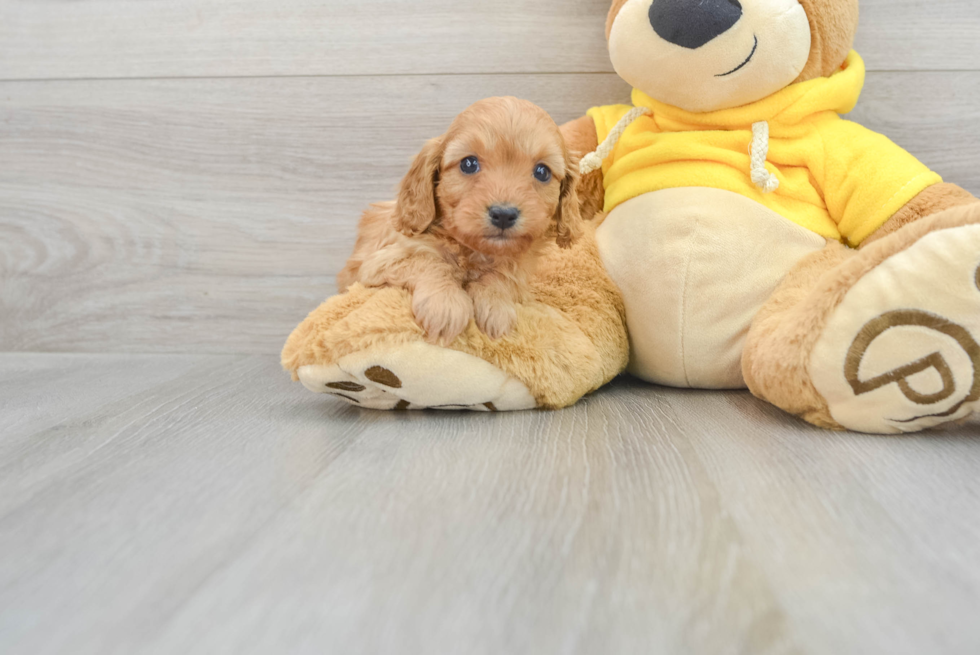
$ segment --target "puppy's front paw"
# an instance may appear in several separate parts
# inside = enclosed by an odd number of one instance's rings
[[[436,293],[421,293],[417,290],[413,297],[413,312],[416,320],[426,332],[426,339],[431,343],[446,346],[450,344],[463,332],[474,315],[473,301],[466,292],[459,288],[455,288]]]
[[[511,302],[502,298],[489,296],[481,294],[476,297],[474,303],[475,317],[478,328],[492,339],[497,339],[508,334],[516,324],[517,316],[516,306]]]

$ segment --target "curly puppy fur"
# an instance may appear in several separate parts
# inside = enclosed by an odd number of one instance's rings
[[[368,287],[398,286],[411,292],[413,314],[431,342],[447,345],[455,340],[473,317],[482,331],[494,339],[509,333],[517,320],[516,305],[525,298],[529,275],[537,258],[553,242],[566,249],[580,236],[582,228],[576,189],[577,169],[557,126],[546,112],[529,102],[505,96],[476,102],[456,118],[445,135],[429,141],[415,159],[400,186],[397,201],[372,205],[362,216],[354,252],[337,279],[342,293],[357,281]],[[502,229],[491,222],[491,207],[518,211],[514,226]],[[474,156],[479,163],[479,172],[463,172],[461,162]],[[542,164],[550,170],[550,180],[541,181],[534,172]]]

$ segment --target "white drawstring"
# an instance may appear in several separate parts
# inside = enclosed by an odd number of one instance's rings
[[[765,121],[752,124],[753,139],[750,149],[751,163],[750,178],[766,195],[774,192],[780,187],[780,181],[765,167],[769,149],[769,124]],[[642,107],[634,107],[619,121],[595,151],[584,156],[579,163],[580,175],[587,175],[601,168],[604,160],[611,154],[625,131],[633,122],[641,116],[653,114],[650,109]]]
[[[586,175],[601,168],[603,162],[612,152],[625,130],[640,116],[652,114],[652,110],[642,107],[634,107],[618,122],[603,142],[595,151],[586,155],[581,160],[579,165],[580,175]]]
[[[778,179],[768,171],[765,164],[768,156],[769,146],[769,124],[765,121],[753,123],[752,129],[753,133],[753,140],[750,148],[751,162],[751,180],[766,194],[774,193],[778,188],[780,184]]]

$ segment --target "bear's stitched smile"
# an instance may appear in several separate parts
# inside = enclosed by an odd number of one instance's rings
[[[732,70],[726,73],[717,75],[714,77],[723,77],[731,75],[740,70],[750,63],[756,52],[759,44],[759,40],[756,35],[754,38],[754,45],[751,52],[745,60],[738,66]]]

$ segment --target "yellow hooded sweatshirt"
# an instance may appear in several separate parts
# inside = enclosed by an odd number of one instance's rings
[[[747,196],[786,218],[818,234],[857,246],[927,187],[943,180],[889,139],[838,116],[853,110],[864,84],[865,66],[858,54],[852,51],[840,70],[832,75],[792,85],[769,97],[749,105],[706,113],[691,113],[658,102],[637,89],[632,92],[633,105],[649,109],[653,114],[638,117],[625,131],[609,157],[603,163],[606,212],[643,193],[678,187],[713,187]],[[765,194],[751,179],[750,149],[753,139],[752,124],[768,121],[770,136],[766,168],[780,181],[776,192]],[[634,108],[627,104],[593,108],[587,113],[596,123],[599,142],[603,142],[616,123]]]

